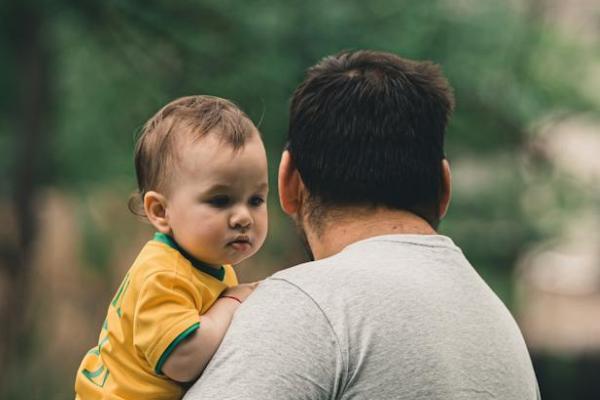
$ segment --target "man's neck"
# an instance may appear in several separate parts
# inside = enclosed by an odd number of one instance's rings
[[[379,208],[371,211],[359,210],[346,210],[339,215],[328,219],[318,231],[311,229],[311,224],[305,221],[305,226],[308,243],[313,253],[315,259],[322,259],[338,253],[351,244],[372,237],[390,234],[414,234],[431,235],[437,232],[422,218],[408,211],[383,209]]]

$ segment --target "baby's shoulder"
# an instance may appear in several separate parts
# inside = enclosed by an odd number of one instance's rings
[[[130,269],[129,274],[137,280],[145,280],[156,275],[161,275],[186,276],[189,272],[184,258],[175,250],[157,241],[149,241],[142,249],[133,263]]]

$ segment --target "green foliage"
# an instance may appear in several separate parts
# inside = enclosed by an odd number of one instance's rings
[[[495,179],[470,194],[457,194],[446,228],[478,263],[509,269],[520,249],[537,234],[521,213],[520,194],[525,185],[516,157],[525,142],[530,139],[530,126],[546,114],[597,109],[598,99],[585,92],[573,77],[584,74],[585,63],[598,58],[598,52],[587,52],[583,45],[574,44],[542,20],[541,3],[524,3],[518,6],[496,1],[421,2],[376,0],[370,2],[332,0],[324,3],[315,0],[271,3],[264,1],[234,3],[230,1],[180,2],[125,0],[87,3],[47,2],[38,11],[52,79],[49,125],[44,128],[46,147],[40,179],[47,184],[83,189],[103,183],[121,181],[134,188],[132,153],[135,137],[144,121],[171,98],[194,93],[205,93],[230,98],[239,103],[260,126],[270,157],[272,183],[279,153],[285,140],[288,99],[293,89],[302,78],[304,69],[324,56],[343,49],[370,48],[392,51],[410,58],[429,59],[442,65],[456,93],[457,109],[447,137],[449,159],[475,157],[489,170],[483,157],[491,159],[503,154],[512,154],[493,167],[504,179]],[[11,173],[19,114],[10,113],[20,88],[10,76],[19,68],[11,54],[17,50],[2,36],[0,48],[2,80],[8,89],[0,98],[2,121],[0,125],[0,167]],[[7,186],[1,189],[5,196],[11,187]]]
[[[121,181],[134,188],[132,152],[136,134],[145,120],[170,99],[194,93],[206,93],[234,99],[260,125],[270,157],[272,183],[279,154],[285,140],[288,98],[303,75],[303,70],[324,56],[343,49],[372,48],[390,51],[412,58],[432,60],[442,65],[456,93],[457,108],[448,133],[447,146],[450,160],[466,156],[475,157],[489,170],[483,157],[491,159],[503,154],[510,154],[493,167],[504,179],[490,175],[490,181],[469,194],[457,194],[444,231],[455,237],[477,264],[510,270],[516,256],[538,234],[521,212],[520,195],[525,185],[516,157],[525,142],[530,139],[530,125],[542,117],[556,111],[593,110],[599,101],[588,96],[572,77],[583,72],[584,63],[597,55],[563,37],[543,20],[539,3],[525,3],[518,7],[495,1],[462,1],[394,2],[386,0],[363,1],[245,2],[140,2],[124,1],[77,3],[53,3],[42,12],[43,31],[52,73],[52,125],[48,127],[44,174],[46,183],[83,189],[103,183]],[[11,171],[11,134],[18,122],[8,116],[0,126],[1,158],[5,170]],[[11,48],[5,41],[0,41],[0,51],[7,53]],[[4,64],[4,79],[16,66]],[[5,103],[10,95],[0,96]]]

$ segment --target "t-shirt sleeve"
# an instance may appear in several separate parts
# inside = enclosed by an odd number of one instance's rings
[[[345,367],[338,339],[325,315],[314,301],[300,289],[285,280],[269,279],[261,284],[238,310],[220,347],[200,378],[187,393],[184,399],[191,400],[214,398],[229,400],[238,399],[332,399],[340,388]]]
[[[141,288],[135,310],[133,325],[133,344],[141,353],[155,372],[160,374],[163,363],[178,344],[198,328],[200,321],[201,298],[189,280],[175,272],[168,271],[155,273],[146,278]]]

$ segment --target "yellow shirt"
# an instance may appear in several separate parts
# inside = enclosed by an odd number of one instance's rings
[[[100,335],[98,345],[86,354],[78,370],[75,385],[77,399],[173,399],[183,397],[183,387],[160,373],[162,365],[179,342],[201,326],[200,315],[206,312],[225,288],[237,285],[237,279],[233,269],[229,264],[217,269],[203,265],[189,257],[166,235],[156,234],[154,239],[146,244],[125,277],[109,307]]]

